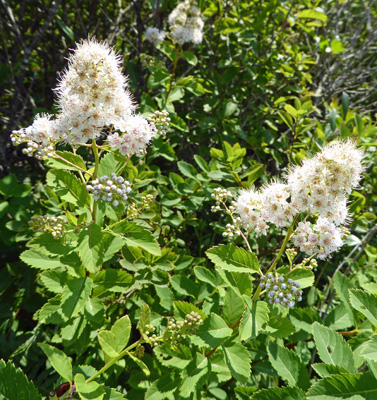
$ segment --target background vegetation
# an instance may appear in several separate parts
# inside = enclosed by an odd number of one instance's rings
[[[212,366],[205,374],[195,377],[192,392],[180,395],[184,398],[250,398],[253,392],[265,388],[295,387],[299,379],[291,381],[279,365],[272,361],[267,338],[272,338],[281,346],[295,351],[295,356],[306,369],[313,383],[332,374],[370,373],[370,381],[377,379],[375,357],[364,358],[366,341],[374,341],[376,315],[372,318],[355,310],[341,288],[361,288],[370,301],[372,310],[377,303],[375,266],[377,250],[376,229],[377,167],[376,163],[377,133],[375,122],[377,55],[377,11],[375,1],[198,1],[205,21],[203,44],[196,46],[185,44],[178,60],[173,43],[166,42],[157,48],[143,40],[147,26],[166,27],[167,17],[177,3],[170,0],[103,1],[99,0],[12,1],[0,0],[0,248],[0,357],[20,368],[44,397],[62,381],[37,343],[45,342],[56,346],[72,358],[74,366],[89,377],[93,368],[100,369],[105,360],[96,336],[99,331],[110,328],[122,316],[128,314],[132,323],[131,344],[141,336],[136,328],[144,303],[150,306],[152,324],[163,331],[167,319],[198,308],[207,315],[211,312],[230,318],[226,327],[233,328],[237,318],[226,313],[225,309],[251,290],[252,285],[233,298],[230,291],[215,291],[220,282],[226,290],[233,285],[223,278],[204,253],[210,248],[228,241],[221,236],[228,220],[211,212],[213,188],[221,186],[237,194],[239,189],[268,182],[273,176],[284,174],[289,163],[298,164],[334,139],[354,138],[366,153],[364,179],[359,189],[351,194],[349,207],[354,216],[347,244],[328,261],[319,263],[315,281],[305,292],[302,309],[297,309],[288,315],[271,314],[261,330],[243,342],[244,359],[252,372],[235,372],[221,359],[212,360]],[[169,112],[171,127],[165,139],[156,139],[144,157],[127,165],[127,176],[136,187],[134,202],[142,206],[142,197],[151,194],[155,199],[149,208],[138,215],[134,222],[150,230],[162,249],[162,257],[157,259],[139,250],[116,252],[103,262],[106,268],[120,264],[132,279],[118,290],[105,290],[95,295],[100,303],[98,315],[78,314],[87,321],[85,327],[79,326],[78,320],[42,319],[38,311],[61,292],[52,290],[38,267],[20,256],[34,235],[27,224],[31,217],[48,213],[58,215],[65,207],[45,184],[48,167],[57,166],[26,157],[9,141],[12,130],[29,125],[36,114],[42,112],[54,113],[54,89],[74,43],[89,36],[108,41],[124,58],[124,73],[129,76],[129,87],[144,114],[163,108]],[[150,389],[160,378],[186,379],[187,366],[173,370],[161,353],[157,357],[148,343],[143,360],[151,372],[147,377],[135,360],[120,361],[100,379],[129,398],[181,398],[179,394],[154,392]],[[321,352],[316,353],[311,326],[314,322],[341,333],[354,358],[353,367],[347,370],[345,363],[325,361]],[[267,237],[251,238],[252,250],[257,253],[262,268],[270,263],[284,235],[277,229]],[[311,366],[321,361],[335,367],[319,372]],[[287,398],[271,390],[271,397],[256,393],[254,399]],[[91,152],[84,149],[79,154],[90,163],[94,161]],[[177,302],[185,301],[196,307],[181,311]],[[188,360],[196,359],[189,339],[183,346],[190,347]],[[296,399],[306,398],[300,391],[285,393]]]

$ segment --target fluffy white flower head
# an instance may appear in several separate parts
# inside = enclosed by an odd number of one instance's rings
[[[154,45],[156,45],[164,41],[166,34],[167,33],[163,30],[159,30],[158,28],[152,27],[148,27],[146,30],[145,35],[145,39],[150,42]]]

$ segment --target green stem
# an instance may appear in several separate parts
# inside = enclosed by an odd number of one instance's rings
[[[266,274],[271,272],[274,270],[283,254],[284,254],[285,249],[294,229],[294,225],[297,219],[298,215],[296,215],[288,229],[286,236],[280,249],[278,254],[270,267],[266,273]],[[261,287],[259,285],[252,299],[253,302],[255,302],[259,296],[259,295],[261,291]]]
[[[134,343],[121,352],[118,356],[112,359],[101,369],[91,377],[87,379],[85,383],[87,384],[94,380],[95,379],[103,373],[114,364],[126,355],[132,349],[136,347],[140,344],[144,343],[144,341],[142,337],[138,340],[138,341]]]
[[[96,142],[93,138],[92,142],[93,156],[94,154],[95,164],[94,171],[92,177],[92,179],[96,179],[97,178],[99,163],[99,156],[98,149],[96,143]],[[96,220],[97,205],[97,201],[95,199],[93,202],[92,219],[94,224]]]
[[[177,50],[176,48],[176,53],[175,58],[173,62],[173,69],[171,75],[169,84],[169,88],[166,95],[165,104],[167,103],[168,98],[173,86],[173,82],[175,75],[177,64],[180,57],[180,53],[181,47],[179,46]]]

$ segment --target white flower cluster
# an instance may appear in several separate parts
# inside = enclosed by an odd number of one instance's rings
[[[211,211],[214,212],[221,210],[220,203],[221,203],[232,197],[232,193],[226,189],[219,188],[215,188],[213,193],[211,194],[211,198],[215,200],[216,202],[216,206],[211,206]]]
[[[105,127],[109,127],[118,132],[108,135],[108,142],[112,148],[118,148],[122,155],[135,153],[141,154],[150,141],[156,134],[156,128],[141,115],[135,113],[135,105],[130,94],[127,89],[127,79],[121,72],[121,58],[113,49],[103,42],[98,42],[94,39],[88,39],[77,45],[76,50],[70,55],[68,68],[62,75],[61,80],[56,90],[58,97],[57,105],[59,112],[54,120],[49,116],[37,116],[34,122],[30,127],[13,132],[13,142],[17,144],[30,141],[40,144],[45,147],[60,141],[74,144],[85,143],[89,140],[99,138]],[[35,148],[34,144],[27,149],[28,154],[31,148]]]
[[[309,255],[316,253],[318,253],[318,259],[325,259],[333,252],[337,251],[343,244],[341,229],[337,227],[326,218],[319,217],[314,225],[307,222],[299,222],[292,239],[295,246],[299,247],[301,251]]]
[[[335,141],[331,143],[313,158],[305,160],[301,165],[292,169],[287,176],[288,185],[290,186],[291,198],[291,203],[296,207],[299,212],[317,213],[321,216],[338,225],[346,223],[348,214],[346,204],[348,194],[357,186],[364,168],[362,164],[363,152],[355,147],[355,144],[350,140],[343,142],[339,141]]]
[[[125,201],[128,199],[128,195],[131,191],[130,183],[120,176],[118,176],[113,172],[110,177],[106,176],[106,175],[94,180],[89,184],[85,187],[88,191],[93,193],[93,199],[98,200],[100,199],[104,201],[111,202],[114,207],[118,206],[120,202],[116,199],[121,197],[121,200]]]
[[[44,114],[37,114],[32,125],[25,129],[22,129],[18,131],[13,131],[11,135],[11,140],[14,145],[18,145],[26,142],[28,146],[21,151],[29,157],[34,156],[38,159],[43,159],[44,155],[50,158],[53,156],[54,147],[52,138],[51,125],[52,121],[50,119],[52,115]]]
[[[258,234],[267,235],[268,223],[272,223],[279,227],[283,227],[290,224],[297,211],[288,200],[290,196],[289,187],[285,184],[277,181],[265,186],[262,190],[257,191],[253,187],[249,190],[244,190],[237,199],[235,206],[238,213],[245,228],[255,230]]]
[[[302,251],[309,255],[317,253],[321,259],[328,257],[330,253],[338,250],[342,245],[342,231],[339,227],[348,222],[347,195],[357,186],[363,171],[363,151],[356,149],[353,141],[349,140],[345,142],[337,141],[332,142],[313,158],[304,161],[301,166],[294,167],[288,174],[285,182],[274,182],[258,190],[252,188],[241,192],[234,205],[244,227],[253,230],[258,234],[266,235],[269,222],[278,227],[284,227],[290,225],[294,217],[300,213],[305,213],[318,221],[316,223],[302,222],[297,229],[293,238],[295,244]]]
[[[175,9],[171,13],[168,18],[168,21],[170,28],[172,39],[182,45],[187,42],[191,42],[194,44],[200,44],[203,39],[203,31],[204,23],[199,9],[192,0],[186,0],[179,3]]]
[[[301,286],[299,282],[296,282],[289,278],[286,280],[284,276],[275,276],[271,273],[268,273],[267,276],[261,276],[261,282],[259,286],[266,291],[270,304],[280,304],[283,306],[290,308],[294,307],[295,303],[302,300],[302,290],[299,290]]]
[[[159,30],[158,28],[153,27],[149,27],[146,29],[145,36],[145,40],[149,41],[150,42],[154,45],[156,45],[164,41],[166,34],[167,33],[163,30]]]

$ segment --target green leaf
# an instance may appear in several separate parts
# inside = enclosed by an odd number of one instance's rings
[[[72,382],[72,366],[70,358],[66,354],[60,350],[52,346],[45,343],[39,343],[39,345],[48,358],[50,362],[53,367],[63,379],[69,382]]]
[[[60,16],[57,13],[55,16],[55,19],[58,25],[65,35],[73,42],[75,41],[75,38],[74,33],[70,27],[64,23]]]
[[[75,381],[76,389],[79,394],[81,399],[86,400],[102,400],[104,397],[105,389],[96,382],[94,381],[87,383],[84,375],[80,374],[75,374]]]
[[[193,53],[190,51],[185,51],[183,52],[182,53],[183,57],[185,58],[188,63],[194,66],[197,64],[197,58],[194,53]]]
[[[69,201],[67,202],[72,202],[72,199],[76,200],[78,204],[87,208],[90,209],[91,199],[85,185],[75,176],[69,172],[65,170],[61,170],[53,169],[48,172],[47,177],[47,183],[51,188],[64,186],[69,193],[68,197],[65,191],[57,190],[57,194],[63,199]]]
[[[157,241],[151,233],[146,229],[132,222],[126,221],[121,221],[112,228],[112,232],[116,234],[123,234],[127,245],[133,247],[139,247],[145,250],[153,255],[161,256],[161,250],[159,245]]]
[[[360,373],[356,374],[351,374],[333,375],[319,381],[311,387],[307,394],[307,399],[312,400],[348,399],[358,399],[373,400],[377,398],[377,381],[370,373]]]
[[[343,92],[342,95],[342,114],[344,121],[346,118],[349,107],[349,95],[345,92]]]
[[[87,229],[80,232],[78,240],[78,253],[81,259],[83,265],[85,269],[91,273],[97,273],[100,269],[102,265],[103,259],[103,252],[104,254],[102,239],[103,238],[102,233],[100,226],[94,224],[90,224]]]
[[[105,353],[111,358],[117,357],[120,353],[126,346],[128,342],[131,330],[131,324],[130,320],[128,316],[124,316],[114,323],[114,324],[110,331],[106,330],[99,332],[98,337],[99,342],[101,347]]]
[[[353,285],[351,281],[339,271],[337,271],[334,277],[334,285],[337,295],[344,305],[351,320],[354,321],[355,317],[354,313],[355,313],[351,305],[349,297],[349,289],[353,288]]]
[[[33,249],[24,251],[20,256],[20,259],[33,268],[37,268],[42,270],[59,268],[63,268],[67,266],[75,267],[80,264],[80,260],[77,254],[73,253],[63,257],[58,258],[56,257],[52,257]]]
[[[67,274],[65,271],[57,270],[52,270],[50,271],[45,271],[41,273],[39,277],[44,286],[50,291],[54,293],[61,293],[63,292],[67,282]]]
[[[283,387],[279,388],[275,388],[263,389],[254,394],[249,400],[306,400],[305,394],[300,388],[294,387]]]
[[[335,365],[345,368],[349,372],[356,372],[352,351],[340,334],[316,322],[313,325],[313,334],[319,355],[323,363]]]
[[[312,271],[304,268],[296,269],[291,272],[287,275],[287,278],[289,278],[301,284],[301,289],[303,289],[312,286],[314,282],[314,275]]]
[[[54,238],[51,233],[47,232],[40,235],[32,239],[28,244],[29,247],[31,247],[41,253],[54,257],[59,256],[66,255],[72,251],[75,248],[67,243],[63,243],[58,239]]]
[[[341,367],[329,364],[312,364],[313,369],[316,371],[319,376],[323,378],[326,377],[339,374],[347,373],[349,372],[345,369]]]
[[[361,344],[360,355],[364,357],[365,359],[377,362],[377,335],[372,335],[369,340]]]
[[[191,337],[191,342],[199,346],[208,346],[214,348],[218,346],[223,343],[226,339],[230,337],[233,331],[219,315],[212,313],[210,315],[204,322],[197,330],[195,335]]]
[[[232,288],[228,288],[225,296],[223,309],[222,316],[229,327],[231,327],[239,321],[244,311],[244,301]]]
[[[76,154],[66,151],[56,151],[56,154],[63,158],[62,159],[54,157],[55,158],[48,159],[44,162],[51,168],[70,170],[79,170],[81,169],[86,170],[86,166],[84,160],[80,155]],[[76,166],[80,168],[76,168]]]
[[[211,261],[217,266],[227,271],[236,272],[241,272],[254,273],[259,271],[259,264],[256,255],[236,246],[229,244],[227,245],[222,245],[214,247],[206,251],[206,254]]]
[[[213,287],[217,287],[218,283],[216,278],[211,271],[201,266],[197,266],[195,267],[194,268],[194,272],[196,276],[200,281],[205,282],[209,284]]]
[[[306,9],[308,10],[303,10],[298,12],[298,18],[303,19],[315,19],[319,20],[323,22],[326,22],[328,18],[327,15],[322,12],[313,10],[311,9]]]
[[[199,353],[196,353],[193,360],[189,363],[182,373],[182,383],[179,389],[180,397],[184,398],[188,398],[194,391],[200,387],[209,372],[208,363],[208,359],[203,355]]]
[[[350,301],[353,307],[364,315],[373,325],[377,326],[377,295],[370,293],[364,291],[359,289],[349,289],[350,297]]]
[[[270,341],[268,348],[268,354],[270,363],[277,372],[281,378],[288,381],[289,386],[299,386],[301,389],[306,390],[310,387],[310,380],[309,375],[305,367],[301,361],[299,357],[295,352],[288,349],[277,344],[276,342]]]
[[[241,383],[245,383],[248,379],[251,371],[250,366],[251,358],[250,360],[250,355],[247,349],[239,343],[231,342],[221,346],[227,364],[234,378]]]
[[[99,177],[107,175],[109,178],[111,174],[112,173],[116,173],[114,174],[119,175],[120,173],[124,168],[125,161],[118,161],[113,153],[107,153],[105,156],[101,157],[101,159],[98,168],[98,175]]]
[[[141,335],[147,330],[145,326],[150,325],[151,320],[150,319],[150,314],[151,314],[149,305],[146,303],[145,303],[141,311],[140,318],[137,327],[139,330]]]
[[[17,178],[15,174],[11,174],[4,177],[4,178],[0,180],[0,192],[5,198],[14,197],[25,197],[29,194],[32,189],[32,186],[25,184],[18,184],[18,182]]]
[[[154,348],[154,354],[162,365],[166,367],[173,368],[181,370],[185,368],[192,360],[192,355],[190,349],[182,344],[178,346],[173,348],[168,344],[164,344]]]
[[[127,353],[127,354],[141,369],[146,376],[150,376],[150,371],[144,362],[138,358],[133,355],[132,353],[128,352]]]
[[[69,318],[77,315],[83,308],[90,295],[92,290],[92,286],[93,282],[91,278],[87,277],[83,277],[70,280],[65,287],[62,295],[61,304],[62,310],[65,315]]]
[[[181,381],[180,379],[174,379],[168,374],[164,374],[161,378],[157,380],[150,386],[145,395],[145,400],[174,400],[175,398],[174,394],[177,390]]]
[[[264,326],[267,322],[269,318],[269,312],[267,303],[260,301],[256,301],[254,304],[251,299],[245,296],[246,307],[245,308],[239,330],[240,334],[240,340],[249,340],[255,338],[260,333]]]
[[[294,308],[290,310],[289,316],[293,324],[297,330],[301,329],[306,332],[312,334],[312,326],[314,322],[321,322],[319,315],[314,310],[302,308]]]
[[[231,101],[229,101],[225,104],[224,113],[224,118],[227,118],[231,116],[238,109],[238,105],[235,103]]]
[[[192,179],[197,180],[198,171],[190,164],[183,161],[179,161],[177,164],[178,168],[182,174]]]
[[[112,268],[108,268],[99,272],[94,278],[94,283],[96,286],[100,286],[107,290],[111,292],[124,292],[131,286],[133,282],[133,278],[130,274],[125,271]]]
[[[16,368],[9,360],[7,364],[2,360],[0,360],[0,397],[4,396],[5,399],[14,400],[41,400],[42,398],[37,391],[33,383],[34,382],[29,381],[28,379],[21,370]]]
[[[297,119],[298,115],[298,111],[295,108],[288,104],[287,103],[284,107],[287,113],[296,119]]]

